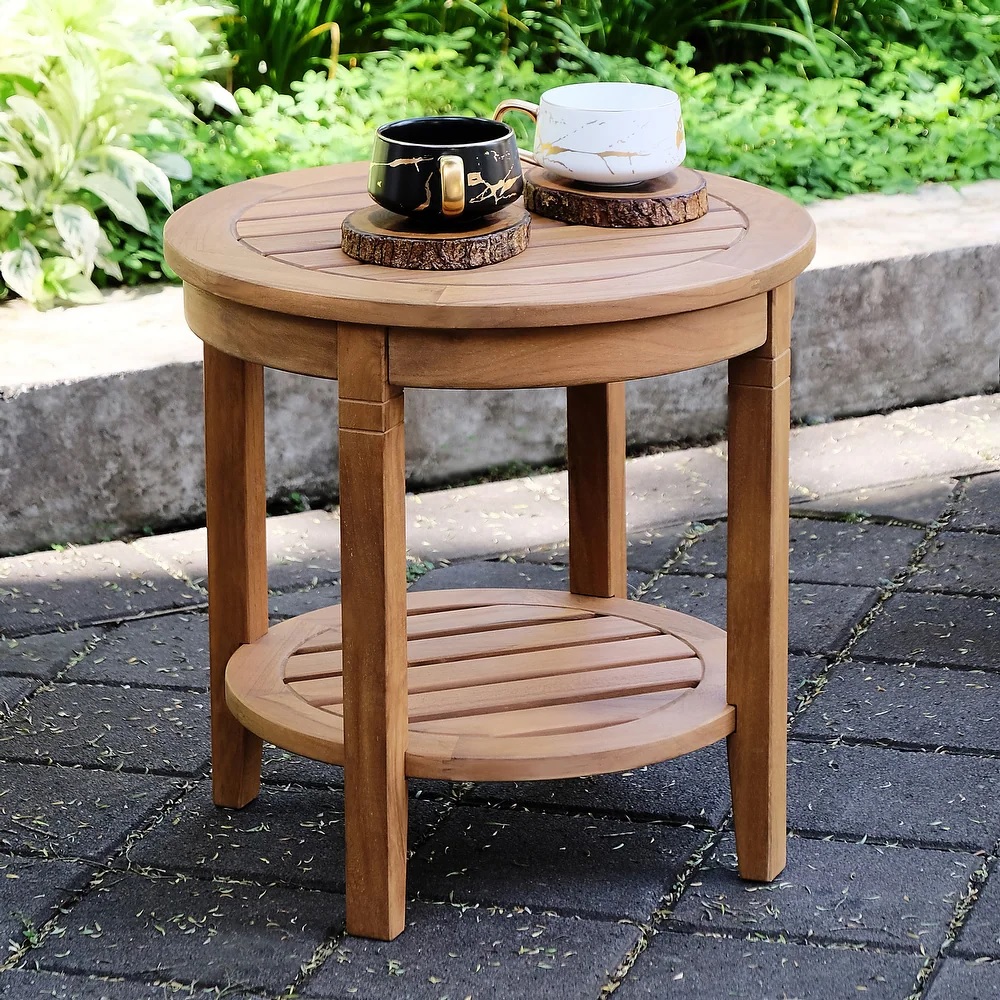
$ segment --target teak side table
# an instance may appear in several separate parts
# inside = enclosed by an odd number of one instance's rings
[[[355,163],[251,180],[205,196],[175,213],[165,231],[168,261],[185,282],[185,315],[204,348],[213,782],[216,803],[240,808],[258,795],[262,738],[306,756],[345,766],[348,930],[357,935],[391,940],[404,926],[408,775],[467,780],[542,779],[622,770],[664,760],[728,737],[735,831],[742,877],[770,881],[785,865],[785,705],[787,681],[787,472],[789,424],[789,343],[794,281],[814,253],[814,230],[808,214],[784,197],[733,179],[709,175],[710,211],[697,221],[666,229],[598,230],[535,218],[528,251],[499,265],[461,272],[400,271],[354,262],[340,251],[340,224],[348,212],[367,204],[365,165]],[[473,590],[407,595],[405,573],[403,387],[499,388],[567,386],[570,592]],[[729,359],[728,633],[680,613],[626,601],[624,381],[690,369]],[[263,423],[263,367],[339,380],[339,448],[342,536],[342,603],[268,628]]]

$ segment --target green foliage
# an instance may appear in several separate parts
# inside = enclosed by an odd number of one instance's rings
[[[811,67],[824,75],[832,75],[833,68],[826,60],[821,42],[825,41],[856,57],[851,64],[854,73],[865,73],[871,68],[867,55],[873,45],[897,44],[939,52],[963,65],[977,81],[977,90],[995,87],[1000,78],[995,67],[1000,48],[1000,0],[940,0],[930,3],[913,0],[792,0],[770,4],[763,0],[756,4],[744,3],[744,7],[776,8],[757,18],[736,17],[728,26],[737,32],[754,32],[782,37],[799,57],[806,56]],[[746,58],[746,48],[740,50],[740,58]]]
[[[18,912],[12,915],[21,921],[22,934],[24,942],[31,948],[37,948],[41,941],[41,936],[38,927],[31,918]]]
[[[418,8],[426,6],[424,0],[265,0],[237,0],[237,14],[227,24],[227,43],[236,60],[233,72],[233,86],[254,89],[265,85],[282,92],[289,92],[292,83],[301,79],[307,70],[334,65],[342,53],[347,59],[380,43],[386,29],[403,27]]]
[[[852,76],[861,77],[872,68],[869,56],[872,45],[900,45],[937,51],[962,64],[973,79],[966,83],[977,91],[995,89],[1000,80],[1000,0],[734,0],[663,3],[658,0],[566,0],[553,27],[565,55],[600,74],[604,56],[613,55],[644,60],[694,48],[696,67],[709,70],[720,64],[758,62],[792,54],[804,74],[830,76],[847,69]]]
[[[357,69],[338,72],[332,80],[317,72],[307,72],[289,96],[265,87],[256,92],[241,89],[235,95],[244,113],[240,120],[198,124],[182,150],[193,166],[194,179],[183,187],[182,200],[236,180],[277,171],[368,158],[374,129],[384,121],[414,116],[447,113],[489,115],[503,93],[537,94],[541,88],[572,79],[566,73],[540,77],[529,64],[518,65],[505,60],[493,65],[467,65],[459,49],[442,43],[437,48],[366,55]]]
[[[353,66],[361,54],[393,46],[424,46],[442,34],[460,40],[470,60],[490,60],[507,54],[518,61],[530,61],[538,71],[585,68],[601,74],[607,55],[646,61],[693,45],[701,69],[729,62],[740,63],[793,54],[810,75],[832,75],[831,51],[858,55],[873,40],[948,51],[968,63],[975,74],[997,81],[999,0],[729,0],[505,0],[238,0],[241,11],[229,28],[229,44],[239,55],[236,84],[255,88],[264,82],[283,93],[308,70],[339,56]]]
[[[705,74],[666,65],[660,68],[663,77],[681,93],[687,125],[689,161],[786,192],[803,201],[874,190],[889,192],[907,190],[926,182],[961,182],[1000,176],[1000,102],[995,94],[982,98],[966,93],[961,76],[951,74],[954,67],[926,50],[895,44],[883,48],[883,67],[867,84],[845,74],[832,79],[809,79],[796,74],[796,59],[788,53],[776,60]]]
[[[233,76],[235,86],[255,89],[263,85],[287,94],[308,70],[335,67],[338,60],[352,66],[365,54],[400,46],[404,48],[430,46],[441,34],[460,41],[469,56],[493,57],[506,53],[541,64],[553,62],[563,14],[570,8],[560,0],[237,0],[238,13],[227,26],[227,43],[238,59]],[[581,6],[578,0],[569,0],[575,8]]]
[[[172,204],[170,177],[182,179],[191,176],[187,161],[167,148],[146,157],[134,148],[137,135],[169,135],[169,119],[192,115],[192,99],[209,110],[215,103],[233,105],[229,94],[203,76],[219,66],[220,58],[213,50],[211,33],[200,30],[220,9],[178,0],[160,3],[150,0],[0,0],[0,111],[0,276],[7,288],[43,307],[57,300],[85,302],[95,298],[94,270],[121,280],[124,255],[108,239],[109,219],[118,230],[150,233],[150,221],[142,197],[154,199],[168,212]]]
[[[1000,105],[995,94],[969,94],[957,63],[929,50],[895,43],[876,47],[867,84],[845,72],[856,57],[829,47],[826,56],[838,74],[835,78],[804,77],[793,54],[742,66],[722,66],[700,73],[681,58],[651,64],[619,59],[606,61],[607,76],[669,86],[679,92],[684,106],[690,162],[701,168],[734,174],[789,192],[803,200],[870,190],[900,190],[925,181],[962,181],[1000,175]],[[194,141],[184,149],[193,164],[199,191],[242,176],[367,157],[373,129],[383,121],[417,115],[453,113],[488,115],[502,97],[536,98],[544,89],[587,77],[565,71],[539,75],[531,65],[506,60],[468,65],[457,47],[367,56],[356,70],[338,73],[332,81],[312,72],[288,96],[268,90],[237,93],[246,114],[241,121],[199,126]]]
[[[408,553],[406,557],[406,582],[409,584],[414,582],[435,568],[434,562],[422,560]]]

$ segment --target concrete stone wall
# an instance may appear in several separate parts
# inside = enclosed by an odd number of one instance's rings
[[[114,293],[100,306],[36,313],[20,302],[0,306],[0,554],[192,523],[203,515],[203,488],[200,344],[185,328],[179,288]],[[909,196],[863,197],[811,207],[820,235],[816,262],[798,281],[793,337],[793,417],[814,422],[997,390],[1000,346],[1000,182],[986,182],[957,191],[937,186]],[[498,465],[558,462],[563,455],[564,401],[562,390],[478,391],[411,390],[407,395],[407,465],[410,485],[417,487],[475,475]],[[268,490],[273,498],[295,491],[323,499],[336,494],[336,384],[269,371],[267,383]],[[725,364],[691,372],[629,384],[629,441],[635,445],[697,440],[725,431]]]
[[[809,270],[799,278],[793,332],[793,412],[797,418],[827,419],[993,391],[997,388],[1000,341],[1000,218],[997,214],[997,244],[948,249],[916,256],[870,261],[844,266]]]

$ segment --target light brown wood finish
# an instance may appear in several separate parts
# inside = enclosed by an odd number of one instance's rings
[[[725,633],[679,613],[617,599],[598,599],[556,592],[483,590],[409,594],[408,623],[418,633],[420,620],[448,619],[447,634],[410,639],[408,698],[409,736],[405,767],[407,775],[465,780],[509,780],[564,777],[639,766],[705,745],[733,730],[733,714],[725,699]],[[339,636],[341,609],[333,607],[284,622],[253,646],[242,648],[232,659],[227,678],[230,701],[245,722],[277,744],[335,764],[344,760],[343,689],[338,671],[339,649],[313,653],[321,637]],[[538,641],[539,611],[553,619],[549,628],[561,630],[560,645],[551,645],[553,634]],[[576,642],[572,629],[584,629],[592,640],[595,625],[605,640]],[[495,628],[497,620],[514,623],[520,615],[530,625]],[[573,611],[579,618],[557,620],[559,611]],[[511,644],[511,634],[535,633]],[[466,659],[454,659],[453,650],[462,650]]]
[[[784,860],[784,717],[787,625],[786,528],[790,283],[813,255],[813,226],[806,212],[778,195],[729,178],[707,175],[709,212],[698,220],[663,229],[601,230],[536,217],[527,251],[489,268],[448,273],[394,270],[351,260],[341,248],[343,218],[368,204],[364,164],[353,164],[256,179],[207,196],[175,213],[165,229],[167,259],[183,278],[189,322],[206,343],[206,378],[214,757],[217,800],[240,805],[256,793],[260,736],[309,757],[346,765],[349,927],[354,933],[390,939],[402,928],[405,885],[406,775],[464,780],[545,779],[629,769],[684,753],[728,736],[740,871],[748,878],[770,878]],[[612,383],[688,369],[731,360],[730,674],[726,680],[726,635],[701,621],[616,598],[505,590],[405,595],[402,386],[465,388],[568,386],[574,588],[594,594],[623,594],[621,386]],[[261,364],[339,380],[344,604],[266,629]]]
[[[732,245],[745,234],[745,220],[742,213],[720,204],[697,222],[685,224],[683,231],[674,229],[669,240],[655,230],[640,230],[614,236],[606,235],[600,241],[600,251],[611,258],[648,256],[652,252],[669,255],[669,261],[660,261],[675,266],[700,259]],[[369,274],[361,263],[348,259],[341,252],[340,225],[349,212],[290,220],[287,225],[317,225],[322,245],[312,249],[296,248],[294,234],[275,233],[243,238],[244,244],[276,261],[309,270],[358,276]],[[498,270],[536,271],[544,266],[563,265],[591,261],[595,258],[594,229],[585,226],[565,224],[536,217],[532,220],[531,237],[532,253],[530,266],[521,261],[498,265]],[[424,277],[397,273],[392,276],[396,282],[424,282]],[[474,283],[468,275],[461,279],[464,284]],[[241,235],[245,228],[240,224],[238,231]]]
[[[548,327],[523,332],[514,337],[502,330],[437,331],[390,329],[390,375],[394,383],[416,387],[499,388],[515,384],[522,387],[566,386],[618,381],[659,375],[701,367],[748,351],[762,344],[766,327],[766,295],[759,295],[749,300],[671,316],[612,324],[581,323],[573,327]]]
[[[555,735],[577,732],[586,732],[627,723],[665,706],[672,699],[683,697],[687,690],[682,688],[668,695],[661,691],[628,697],[620,696],[560,706],[556,705],[426,722],[411,722],[411,732],[434,732],[458,735],[484,735],[496,738],[536,735]]]
[[[394,384],[422,387],[448,385],[457,388],[570,385],[645,377],[700,367],[750,350],[762,342],[767,297],[761,294],[752,300],[674,316],[617,324],[584,324],[574,327],[540,328],[512,338],[500,330],[476,330],[463,333],[402,328],[390,328],[390,378]],[[292,372],[330,378],[337,378],[337,325],[328,321],[285,316],[266,309],[244,306],[188,286],[185,292],[185,314],[192,331],[217,350],[251,362]]]
[[[375,430],[367,418],[360,428],[347,423],[352,410],[341,403],[339,432],[342,552],[344,752],[347,924],[350,933],[389,941],[402,931],[405,919],[407,796],[404,763],[407,736],[405,598],[404,448],[401,391],[388,384],[386,334],[382,329],[341,324],[338,333],[341,398],[385,411]]]
[[[569,608],[542,607],[530,608],[491,606],[407,615],[407,641],[463,634],[470,631],[485,631],[504,628],[520,628],[530,623],[578,620],[595,617],[590,612]],[[326,654],[339,652],[342,648],[341,629],[333,629],[315,636],[300,647],[298,651],[288,662],[285,675],[287,680],[338,674],[342,671],[340,658],[332,659]],[[317,672],[317,664],[322,665],[322,673]]]
[[[621,382],[606,384],[572,386],[567,389],[567,456],[568,460],[570,592],[598,597],[626,597],[625,454],[625,385]]]
[[[636,628],[618,629],[616,634],[627,636],[592,643],[566,641],[566,645],[537,649],[513,650],[479,644],[479,655],[464,659],[450,659],[442,646],[442,658],[418,663],[411,659],[408,671],[408,692],[410,696],[438,691],[475,687],[488,678],[490,684],[546,678],[646,663],[665,663],[692,658],[691,646],[673,636]],[[301,698],[316,706],[339,705],[344,697],[338,659],[331,654],[292,655],[285,663],[284,679]],[[305,658],[311,661],[306,668],[299,662]]]
[[[187,283],[224,298],[281,313],[387,326],[399,323],[400,306],[406,309],[406,327],[433,329],[516,329],[645,319],[707,308],[764,292],[797,276],[813,254],[813,227],[808,215],[781,196],[730,178],[706,174],[711,209],[703,219],[667,230],[641,230],[648,255],[627,260],[603,242],[621,240],[625,231],[593,229],[565,236],[556,222],[549,225],[555,236],[591,246],[588,261],[573,260],[558,277],[533,275],[553,254],[545,227],[534,222],[529,250],[502,264],[505,280],[482,283],[481,272],[406,272],[356,264],[339,249],[340,229],[312,217],[326,213],[333,216],[368,206],[365,164],[348,164],[251,180],[210,194],[174,213],[164,233],[168,261]],[[326,250],[349,266],[343,272],[325,273],[276,259],[282,255]],[[663,256],[689,243],[693,233],[704,252],[699,258],[670,268]],[[721,209],[740,221],[721,243],[713,215]]]
[[[513,710],[580,704],[599,699],[696,687],[702,677],[702,665],[696,657],[690,656],[682,660],[633,663],[618,667],[600,663],[594,670],[580,670],[509,680],[477,664],[457,680],[443,671],[436,671],[434,676],[421,679],[429,691],[411,691],[408,704],[409,720],[413,724],[436,720],[450,721],[466,717],[504,714]],[[342,714],[342,685],[339,678],[323,678],[316,681],[298,681],[292,686],[296,694],[310,704],[335,714]],[[479,673],[479,683],[464,683],[472,672]],[[542,720],[540,729],[548,731],[552,728]],[[514,658],[512,666],[518,668],[522,665]]]
[[[686,167],[680,167],[665,176],[627,187],[601,189],[586,185],[577,185],[542,168],[527,170],[524,177],[524,201],[527,208],[538,215],[570,223],[601,227],[627,228],[663,227],[696,221],[707,213],[709,204],[705,179],[701,174]]]
[[[255,642],[268,631],[265,507],[263,369],[222,353],[206,344],[204,351],[207,534],[208,553],[209,639],[213,799],[219,806],[242,807],[257,797],[260,785],[261,739],[238,721],[226,704],[225,671],[230,658],[241,645]]]
[[[735,834],[740,874],[747,879],[771,881],[786,865],[786,722],[788,618],[788,468],[790,391],[788,357],[794,291],[789,283],[769,293],[767,342],[753,353],[730,361],[728,569],[727,573],[728,701],[736,707],[737,726],[728,743]]]
[[[198,337],[221,353],[257,364],[292,372],[332,379],[337,378],[337,347],[336,324],[329,321],[287,316],[270,310],[248,306],[221,298],[190,285],[185,287],[184,301],[185,317],[190,328]]]
[[[463,660],[474,656],[495,656],[608,642],[630,637],[654,634],[656,630],[641,623],[603,615],[577,621],[558,621],[540,625],[534,624],[502,629],[480,629],[472,623],[447,636],[411,639],[408,644],[407,658],[410,666]],[[340,651],[322,654],[323,672],[332,675],[340,672]]]

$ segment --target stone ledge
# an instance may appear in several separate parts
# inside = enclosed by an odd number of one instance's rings
[[[0,553],[196,521],[203,511],[200,345],[184,324],[180,289],[164,287],[110,293],[103,305],[38,313],[18,301],[0,307],[4,360],[0,377]],[[996,391],[1000,343],[1000,181],[987,181],[958,190],[935,184],[910,195],[867,195],[810,206],[818,228],[818,257],[798,282],[793,355],[793,417],[812,422]],[[449,391],[410,390],[407,399],[407,454],[410,485],[424,486],[515,461],[536,464],[559,460],[563,452],[564,400],[561,390]],[[336,494],[336,384],[268,372],[268,489],[272,498],[297,490],[310,496]],[[629,442],[639,445],[702,438],[723,432],[725,425],[725,365],[629,384]]]

